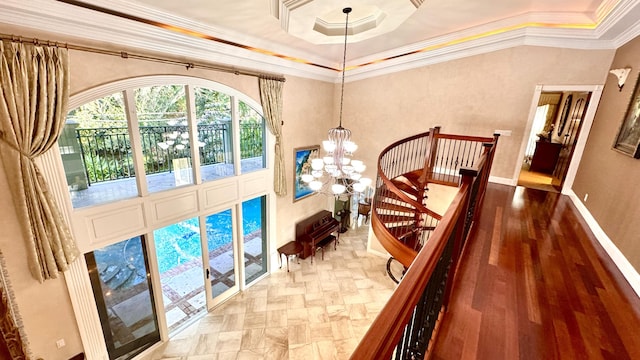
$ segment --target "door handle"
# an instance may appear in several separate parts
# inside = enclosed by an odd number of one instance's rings
[[[206,279],[209,279],[210,275],[210,271],[208,267],[206,270]]]

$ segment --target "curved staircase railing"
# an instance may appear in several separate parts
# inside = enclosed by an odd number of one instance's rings
[[[395,142],[383,150],[379,158],[376,188],[371,215],[371,227],[378,241],[390,254],[408,269],[401,282],[352,355],[351,359],[389,359],[395,351],[395,359],[422,359],[427,355],[428,345],[436,327],[436,322],[446,305],[458,260],[467,239],[471,233],[486,188],[498,137],[475,137],[441,134],[438,127],[426,132]],[[429,209],[428,200],[429,184],[439,184],[459,187],[457,193],[444,215],[440,215]]]

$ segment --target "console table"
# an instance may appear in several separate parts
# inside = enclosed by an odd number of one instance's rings
[[[537,141],[535,151],[531,162],[530,171],[552,174],[555,169],[562,147],[562,143],[555,143],[544,141]]]
[[[299,264],[299,258],[303,251],[303,247],[299,242],[291,241],[286,244],[282,246],[277,249],[279,255],[280,267],[281,269],[282,265],[282,255],[285,255],[287,264],[287,272],[289,272],[289,256],[296,255]]]

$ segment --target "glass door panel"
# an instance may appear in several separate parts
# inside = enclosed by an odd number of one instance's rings
[[[244,251],[245,281],[246,285],[250,283],[267,272],[266,254],[268,253],[266,247],[266,231],[265,210],[266,196],[259,197],[242,202],[242,215]]]
[[[236,260],[233,244],[233,230],[232,211],[229,209],[207,216],[206,219],[206,226],[209,269],[209,276],[212,292],[211,299],[217,299],[211,303],[213,305],[221,300],[221,295],[231,289],[237,289],[237,273],[235,269]]]
[[[207,311],[204,281],[200,231],[197,218],[193,218],[153,231],[154,239],[162,289],[165,312],[169,333],[173,332],[188,321]]]
[[[129,359],[155,343],[160,341],[160,337],[150,276],[144,237],[138,236],[94,251],[85,255],[93,291],[97,306],[110,359]]]

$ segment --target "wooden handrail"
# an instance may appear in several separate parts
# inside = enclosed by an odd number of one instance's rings
[[[450,139],[455,140],[463,140],[484,143],[493,142],[495,139],[495,137],[490,137],[468,136],[464,135],[448,134],[443,134],[441,133],[436,135],[436,138]]]
[[[434,269],[448,238],[454,230],[456,220],[463,213],[470,189],[470,183],[463,184],[428,242],[418,254],[400,283],[353,353],[352,352],[351,360],[388,359],[393,352],[404,330],[404,326],[408,321],[422,293],[415,289],[424,289]]]
[[[417,251],[405,245],[392,235],[384,225],[379,216],[377,204],[374,199],[371,214],[371,226],[379,241],[388,252],[393,254],[394,258],[407,267],[411,264],[417,255]],[[379,181],[382,181],[382,187],[388,189],[392,192],[400,199],[414,208],[417,213],[422,213],[441,218],[441,215],[434,212],[408,196],[402,191],[387,177],[386,172],[382,167],[383,158],[392,150],[402,145],[418,139],[429,137],[430,132],[425,132],[395,142],[383,149],[378,159],[377,169]],[[376,184],[379,190],[380,185]]]

